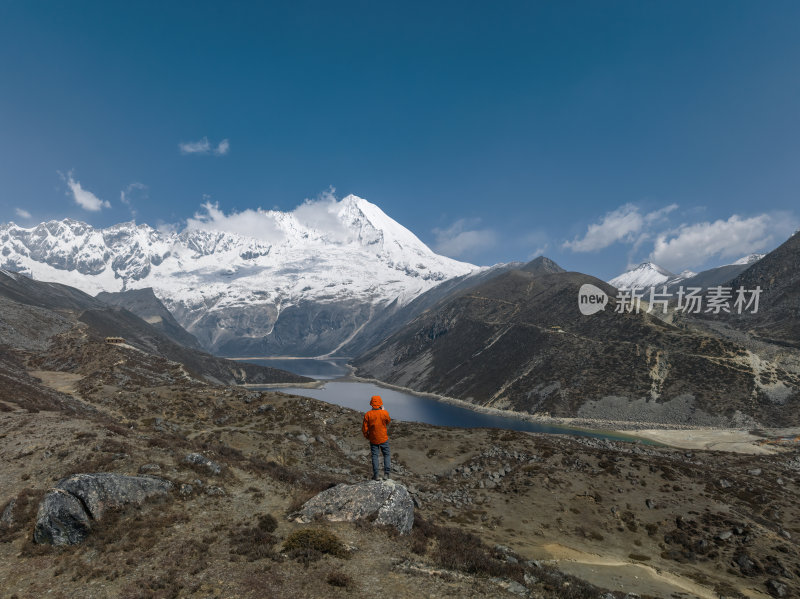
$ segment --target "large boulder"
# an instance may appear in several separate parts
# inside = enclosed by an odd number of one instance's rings
[[[146,501],[167,496],[173,486],[171,482],[151,476],[130,476],[108,473],[76,474],[60,481],[55,488],[46,494],[39,507],[34,533],[34,540],[38,543],[46,543],[54,545],[76,544],[84,540],[90,531],[92,521],[101,519],[106,511],[132,505],[140,505]]]
[[[413,501],[405,486],[393,480],[367,481],[350,485],[341,484],[320,493],[305,503],[301,508],[297,517],[299,521],[307,523],[320,516],[332,521],[355,521],[364,519],[373,520],[376,524],[393,526],[402,534],[408,533],[412,528],[414,519]]]
[[[171,482],[151,476],[128,476],[110,473],[99,473],[95,474],[77,474],[64,479],[57,484],[56,488],[64,490],[79,498],[83,503],[93,519],[100,519],[108,508],[115,509],[130,505],[140,505],[148,500],[166,496],[173,486]]]
[[[39,544],[62,545],[73,545],[81,542],[88,536],[91,526],[91,519],[81,503],[74,495],[60,489],[54,489],[46,494],[39,507],[34,532],[34,541]]]

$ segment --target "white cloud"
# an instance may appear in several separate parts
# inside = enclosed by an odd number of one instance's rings
[[[20,208],[16,208],[15,211],[16,215],[21,218],[26,219],[30,219],[32,215],[31,214],[31,213],[26,210]]]
[[[632,241],[635,234],[639,232],[644,224],[644,220],[637,207],[631,204],[626,204],[606,214],[599,223],[589,225],[586,234],[581,238],[577,238],[572,241],[563,242],[563,248],[568,248],[575,252],[589,252],[605,248],[618,241]]]
[[[478,225],[480,221],[476,219],[459,219],[446,229],[437,228],[433,230],[436,240],[434,248],[436,252],[452,258],[475,255],[481,251],[493,247],[497,242],[497,235],[493,230],[470,228]]]
[[[207,137],[204,137],[197,141],[179,143],[179,148],[182,154],[211,154],[219,156],[223,156],[229,153],[230,147],[230,143],[228,139],[224,139],[214,147],[208,139]]]
[[[260,209],[249,209],[239,212],[233,212],[227,215],[219,208],[219,204],[211,202],[208,196],[204,196],[206,200],[201,207],[204,211],[195,213],[194,218],[187,219],[186,230],[202,230],[221,231],[236,234],[271,243],[279,242],[283,238],[283,234],[276,224],[274,214]]]
[[[549,244],[544,244],[546,245],[536,248],[528,257],[529,261],[534,259],[540,256],[544,256],[549,247]]]
[[[65,179],[75,203],[85,210],[94,212],[99,211],[103,208],[110,208],[111,204],[106,200],[102,200],[90,191],[83,188],[80,183],[81,182],[74,180],[72,170],[65,177],[62,175]]]
[[[561,246],[576,252],[591,252],[606,248],[617,242],[632,243],[637,247],[650,236],[649,227],[662,220],[669,214],[678,208],[678,204],[672,204],[649,213],[642,214],[638,206],[629,203],[621,206],[615,210],[607,213],[599,222],[589,225],[584,236],[570,241],[565,241]]]
[[[127,206],[133,218],[135,218],[137,213],[134,204],[148,199],[148,187],[141,183],[135,182],[128,185],[125,189],[120,192],[120,202]]]
[[[650,259],[661,266],[673,270],[703,266],[711,258],[727,259],[740,257],[769,247],[771,244],[786,238],[796,222],[793,216],[784,214],[763,214],[747,218],[734,215],[725,220],[682,225],[676,229],[659,234],[656,239]]]
[[[209,140],[205,137],[200,140],[195,142],[185,142],[179,143],[179,147],[182,154],[192,154],[197,153],[206,154],[210,152],[211,148]]]
[[[320,237],[329,242],[341,244],[352,242],[352,233],[340,216],[341,201],[335,198],[335,188],[330,188],[313,199],[307,199],[288,214],[277,210],[249,209],[238,212],[234,211],[226,214],[216,202],[212,202],[209,196],[204,196],[204,202],[201,206],[202,210],[186,221],[186,228],[190,230],[202,229],[229,232],[276,244],[283,239],[284,235],[278,223],[278,218],[294,217],[297,226],[311,230]]]
[[[228,154],[230,148],[230,144],[228,139],[223,139],[218,145],[214,152],[217,155],[224,155]]]
[[[649,213],[644,217],[647,224],[651,224],[659,221],[665,218],[669,214],[674,211],[679,207],[678,204],[673,203],[665,207]]]
[[[307,199],[291,212],[299,223],[309,228],[316,230],[328,240],[341,243],[349,241],[350,231],[338,215],[340,204],[335,195],[335,189],[332,187],[321,193],[314,199]]]

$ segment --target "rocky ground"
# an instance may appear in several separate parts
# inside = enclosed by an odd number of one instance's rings
[[[45,360],[29,353],[5,351],[0,358],[0,594],[4,597],[368,597],[388,594],[399,597],[625,597],[627,592],[646,597],[797,597],[800,586],[798,503],[800,452],[790,449],[771,455],[742,455],[723,451],[683,450],[582,438],[555,437],[497,430],[464,430],[398,422],[390,429],[396,480],[408,489],[416,506],[414,528],[405,536],[371,523],[298,521],[292,517],[307,500],[336,483],[364,481],[370,474],[368,448],[360,434],[361,414],[308,398],[199,383],[173,364],[128,349],[85,346],[78,357],[66,350]],[[173,483],[167,498],[117,511],[91,523],[90,535],[78,546],[53,547],[32,542],[36,510],[45,493],[70,474],[99,472],[156,476]],[[186,457],[196,452],[214,463]]]

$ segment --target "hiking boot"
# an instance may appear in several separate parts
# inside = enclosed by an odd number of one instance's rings
[[[391,473],[385,473],[384,476],[384,480],[391,480],[392,478],[392,477]]]

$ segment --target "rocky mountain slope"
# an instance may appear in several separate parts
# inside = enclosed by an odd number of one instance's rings
[[[526,264],[519,262],[497,265],[483,269],[478,269],[466,275],[449,279],[420,295],[404,306],[392,305],[385,308],[374,316],[354,338],[339,349],[339,354],[345,356],[358,356],[370,349],[423,313],[447,301],[466,290],[475,287],[511,270],[516,269],[538,274],[565,272],[560,266],[547,257],[538,257]]]
[[[217,382],[234,383],[277,383],[281,382],[302,383],[309,379],[283,371],[247,363],[239,363],[219,358],[198,350],[180,345],[168,336],[125,309],[108,305],[76,289],[64,285],[34,281],[23,275],[0,271],[0,346],[42,351],[42,359],[50,365],[59,364],[59,370],[83,361],[82,353],[90,340],[104,345],[109,353],[114,354],[114,348],[104,343],[105,336],[122,337],[130,348],[162,360],[168,360],[183,368],[186,375]]]
[[[762,423],[786,425],[800,423],[800,377],[732,342],[708,333],[678,328],[644,313],[617,313],[614,287],[587,275],[563,272],[540,274],[512,270],[474,287],[424,313],[353,362],[359,375],[414,389],[469,401],[479,405],[535,413],[651,422],[735,425]],[[587,317],[578,312],[578,291],[583,284],[593,284],[611,298],[605,310]]]
[[[725,284],[735,290],[742,287],[746,290],[761,289],[757,313],[734,314],[722,314],[716,318],[717,321],[753,335],[760,340],[800,350],[800,234],[796,233],[777,248],[759,260],[752,263],[742,272],[730,280]]]
[[[195,336],[206,349],[222,355],[319,355],[330,353],[348,341],[377,312],[393,303],[400,307],[444,280],[472,272],[476,267],[435,254],[414,235],[381,211],[376,205],[350,195],[311,218],[301,208],[293,212],[258,211],[249,216],[254,223],[249,236],[219,230],[219,226],[197,218],[182,232],[163,232],[143,224],[125,223],[101,230],[72,220],[46,222],[29,229],[10,224],[0,226],[0,268],[26,273],[39,280],[65,283],[92,294],[151,288],[185,329]]]
[[[203,350],[195,337],[187,332],[174,318],[170,312],[156,296],[151,288],[144,288],[119,292],[101,292],[95,297],[104,303],[124,308],[161,331],[175,342],[186,347]]]

